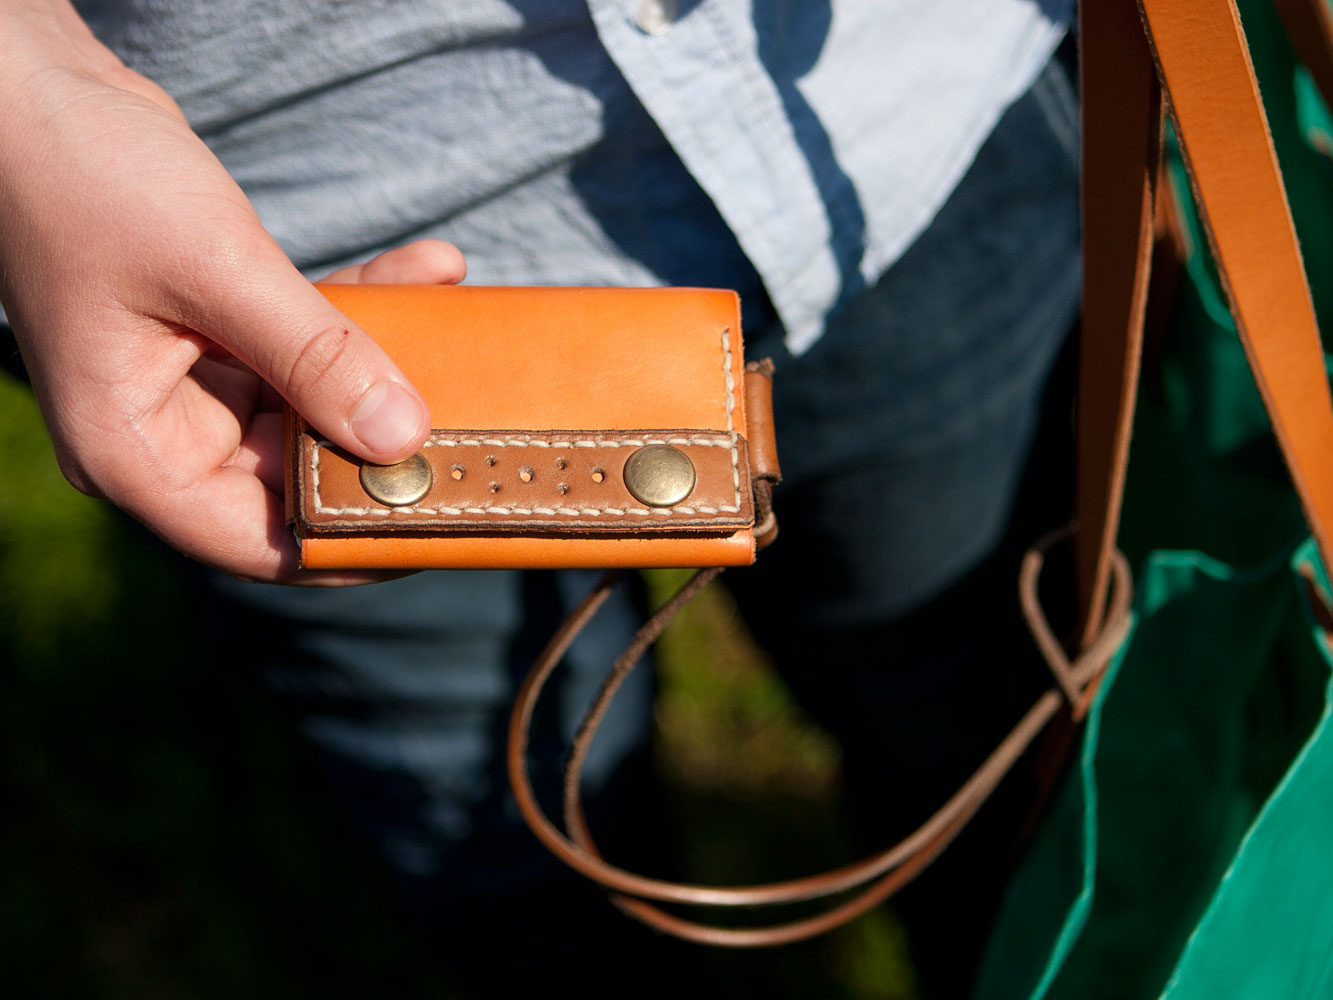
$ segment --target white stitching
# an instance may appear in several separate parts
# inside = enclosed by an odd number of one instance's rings
[[[473,439],[429,438],[422,447],[526,447],[559,448],[583,447],[598,448],[641,447],[652,444],[690,445],[709,447],[734,447],[731,436],[704,437],[700,436],[684,437],[603,440],[590,438],[558,441],[548,441],[532,439],[519,435],[506,438],[481,440]],[[332,442],[320,441],[316,447],[330,447]]]
[[[724,382],[726,393],[726,425],[729,435],[734,433],[733,417],[734,403],[734,380],[732,372],[729,328],[724,328],[722,334],[724,377]]]
[[[736,445],[737,435],[734,428],[733,415],[735,400],[729,330],[724,328],[722,336],[723,352],[724,378],[726,393],[726,424],[731,446],[731,455],[734,502],[738,509],[741,501],[738,453],[738,449]]]

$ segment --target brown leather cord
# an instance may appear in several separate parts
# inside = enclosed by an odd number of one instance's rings
[[[756,521],[754,531],[756,552],[761,551],[773,542],[778,537],[778,523],[773,509],[772,492],[773,485],[770,481],[756,478],[753,482],[755,517]]]
[[[745,369],[746,418],[753,446],[748,453],[751,466],[751,482],[755,524],[753,531],[757,553],[777,539],[778,523],[774,514],[772,498],[773,487],[782,479],[776,449],[776,437],[771,425],[772,413],[772,380],[776,367],[769,357],[747,362]]]
[[[623,911],[651,926],[696,942],[735,947],[772,946],[815,936],[870,909],[911,880],[951,842],[1066,701],[1060,689],[1045,692],[965,784],[915,832],[894,845],[859,862],[813,876],[781,882],[748,886],[703,886],[645,877],[610,864],[601,857],[586,822],[579,795],[582,767],[596,730],[621,683],[680,608],[721,571],[701,570],[651,617],[617,661],[579,726],[565,775],[564,806],[568,838],[555,827],[538,805],[526,771],[527,730],[537,698],[570,642],[606,599],[619,574],[606,575],[559,630],[521,687],[510,723],[507,761],[511,783],[521,814],[540,840],[568,865],[615,893],[614,900]],[[685,920],[647,904],[646,900],[705,906],[775,906],[813,901],[855,890],[860,893],[822,913],[781,924],[746,928],[722,927]],[[1131,590],[1123,558],[1118,561],[1105,633],[1072,666],[1065,660],[1065,675],[1094,681],[1125,634]],[[1022,578],[1022,602],[1049,633],[1034,594],[1042,561],[1039,555]],[[1086,700],[1086,687],[1073,691],[1079,704]]]
[[[909,881],[946,847],[984,801],[984,795],[934,833],[921,849],[897,869],[889,872],[857,896],[823,913],[786,923],[754,928],[729,928],[686,920],[628,895],[612,894],[611,901],[630,916],[654,928],[697,943],[735,947],[773,946],[816,936],[868,910]],[[572,841],[594,858],[602,857],[592,837],[581,802],[580,790],[583,766],[596,731],[620,685],[680,607],[717,576],[720,571],[699,571],[650,621],[616,663],[584,717],[572,744],[564,785],[564,820]]]
[[[1050,534],[1025,554],[1020,570],[1020,604],[1024,618],[1043,658],[1052,672],[1071,709],[1072,720],[1079,723],[1084,718],[1094,696],[1105,668],[1128,634],[1132,621],[1130,613],[1133,594],[1132,578],[1127,560],[1118,549],[1113,551],[1110,569],[1110,589],[1107,606],[1098,617],[1105,623],[1102,631],[1087,644],[1072,663],[1054,633],[1040,604],[1038,582],[1047,551],[1058,542],[1077,533],[1071,526]]]
[[[968,823],[975,812],[975,807],[960,813],[903,865],[885,875],[850,900],[812,917],[782,924],[750,928],[730,928],[685,920],[643,901],[616,894],[610,897],[613,904],[631,917],[658,930],[695,943],[737,948],[778,946],[808,939],[827,932],[857,917],[882,902],[913,879],[939,855]],[[586,849],[595,853],[596,847],[589,842]]]
[[[564,791],[564,809],[567,827],[573,839],[578,842],[590,840],[583,812],[579,803],[579,792],[582,770],[594,736],[620,686],[682,607],[722,572],[721,567],[697,571],[636,633],[632,642],[614,663],[611,671],[604,679],[595,698],[582,719],[573,739],[565,772]]]

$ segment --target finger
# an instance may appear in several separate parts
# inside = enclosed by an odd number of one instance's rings
[[[231,517],[216,526],[209,562],[246,581],[317,587],[359,586],[396,579],[412,573],[399,571],[308,571],[299,568],[299,544],[286,520],[281,496],[260,485],[258,480],[240,469],[219,469],[211,480],[199,484],[198,494],[217,492],[223,509],[230,509],[237,495],[257,497],[262,507],[262,516],[240,520]],[[228,546],[228,554],[220,561],[216,557],[218,543]]]
[[[189,376],[221,402],[235,415],[239,424],[243,427],[256,407],[261,383],[253,371],[231,358],[220,360],[205,354],[190,369]]]
[[[243,361],[275,389],[321,433],[358,456],[380,464],[401,461],[421,446],[430,428],[427,406],[400,370],[363,330],[336,310],[273,246],[267,253],[246,254],[244,267],[218,262],[200,284],[204,292],[180,304],[191,327],[204,332]]]
[[[345,267],[322,279],[322,283],[337,284],[454,284],[462,281],[466,274],[466,264],[462,253],[452,244],[437,239],[423,239],[383,252],[364,264]]]
[[[299,568],[299,546],[287,523],[282,498],[265,487],[254,475],[241,469],[224,466],[175,495],[172,504],[157,513],[153,526],[167,542],[188,555],[249,581],[325,586],[359,585],[392,578],[403,574],[362,571],[304,571]]]
[[[361,283],[360,276],[366,264],[354,264],[336,270],[318,280],[320,284],[344,284],[348,285]]]
[[[242,422],[225,400],[192,375],[181,380],[168,403],[135,436],[135,460],[121,464],[133,470],[131,475],[109,475],[108,497],[154,530],[177,550],[246,580],[321,585],[353,585],[391,578],[394,574],[356,572],[311,573],[298,569],[299,549],[284,515],[282,458],[283,416],[270,410],[247,415]]]
[[[440,240],[426,239],[416,241],[380,254],[365,264],[360,277],[361,283],[407,284],[454,284],[463,280],[466,274],[466,264],[462,253],[452,244]]]
[[[270,581],[234,574],[237,578],[250,583],[275,583],[293,586],[319,587],[323,588],[363,586],[390,581],[417,574],[417,570],[401,571],[338,571],[328,570],[312,571],[300,570],[296,574]]]
[[[279,413],[259,412],[252,417],[241,443],[224,465],[247,472],[255,476],[273,493],[281,495],[284,490],[283,443],[283,416]]]

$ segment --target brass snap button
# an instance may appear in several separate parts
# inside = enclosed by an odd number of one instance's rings
[[[433,473],[428,460],[419,452],[401,462],[391,465],[378,465],[366,463],[361,466],[359,476],[362,487],[371,498],[387,506],[396,507],[415,504],[427,494],[433,484]]]
[[[696,481],[695,467],[686,453],[672,445],[647,445],[635,451],[625,463],[623,474],[626,487],[637,500],[651,507],[669,507],[681,502],[692,492]]]

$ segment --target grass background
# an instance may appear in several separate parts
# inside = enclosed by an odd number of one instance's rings
[[[4,806],[0,813],[0,963],[9,996],[145,998],[331,996],[452,997],[449,974],[398,922],[373,863],[325,798],[303,749],[272,706],[213,652],[169,561],[105,505],[76,494],[61,478],[29,389],[0,374],[0,733]],[[803,718],[743,632],[723,589],[707,592],[661,642],[657,748],[686,850],[689,877],[722,882],[764,878],[769,858],[810,857],[809,869],[848,858],[837,821],[838,747]],[[813,944],[766,953],[736,964],[700,948],[699,972],[718,992],[775,997],[906,998],[915,995],[901,930],[889,911],[880,910]],[[660,594],[673,584],[671,574],[656,574],[649,587]]]

